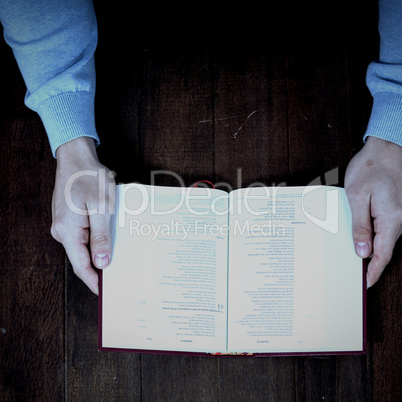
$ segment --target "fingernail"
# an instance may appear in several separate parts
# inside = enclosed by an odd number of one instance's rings
[[[94,263],[98,268],[102,268],[106,267],[109,263],[109,258],[107,254],[96,254],[94,258]]]
[[[364,258],[368,256],[370,251],[369,246],[369,244],[365,242],[356,242],[356,252],[360,257]]]

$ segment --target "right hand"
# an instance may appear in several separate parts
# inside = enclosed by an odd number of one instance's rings
[[[367,268],[367,288],[376,283],[387,265],[391,259],[395,244],[402,232],[402,147],[398,145],[376,137],[368,137],[366,143],[360,151],[350,162],[346,172],[345,181],[345,188],[349,201],[352,213],[353,238],[356,252],[360,257],[365,258],[371,256],[371,260]]]
[[[94,141],[87,137],[82,137],[63,144],[56,150],[57,166],[55,184],[52,203],[52,210],[53,220],[51,230],[52,236],[63,245],[76,275],[90,288],[92,292],[98,295],[98,276],[94,267],[101,269],[107,267],[111,261],[112,249],[112,241],[110,229],[110,222],[111,216],[114,212],[115,194],[115,182],[111,171],[101,164],[97,158]]]

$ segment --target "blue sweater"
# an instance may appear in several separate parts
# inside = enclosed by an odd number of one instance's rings
[[[97,43],[97,27],[96,18],[91,0],[0,0],[0,19],[3,24],[5,41],[11,46],[27,87],[25,104],[40,115],[49,138],[53,156],[58,147],[68,141],[81,136],[93,137],[97,144],[99,140],[96,130],[94,112],[95,78],[94,53]],[[379,59],[370,64],[367,73],[367,84],[373,96],[373,108],[365,136],[376,136],[396,143],[402,146],[402,0],[379,0],[380,14],[379,27],[381,40]]]
[[[371,136],[379,137],[398,144],[402,146],[402,0],[379,0],[379,21],[380,43],[380,52],[379,59],[370,64],[367,73],[367,85],[373,97],[373,106],[369,122],[366,133],[364,137]]]
[[[25,104],[40,115],[48,136],[53,155],[58,147],[68,141],[83,136],[93,137],[98,144],[99,140],[96,130],[94,112],[95,78],[94,54],[97,44],[97,23],[91,0],[0,0],[0,19],[3,25],[5,41],[11,46],[27,87]]]

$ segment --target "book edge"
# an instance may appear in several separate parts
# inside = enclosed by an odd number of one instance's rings
[[[173,355],[200,356],[226,356],[257,357],[290,356],[319,356],[342,355],[361,355],[367,353],[367,299],[366,295],[367,291],[366,272],[368,263],[368,259],[362,259],[362,294],[363,298],[362,303],[362,349],[354,351],[339,351],[317,352],[281,352],[235,353],[235,354],[220,352],[213,353],[201,352],[194,352],[172,351],[165,350],[161,351],[157,350],[151,350],[124,348],[103,347],[102,327],[103,321],[102,317],[103,295],[103,273],[100,269],[98,274],[99,278],[98,313],[98,351],[113,352],[136,353],[158,354]]]

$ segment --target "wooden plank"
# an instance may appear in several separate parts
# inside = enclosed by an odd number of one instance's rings
[[[295,380],[297,392],[295,400],[305,401],[316,400],[335,400],[336,388],[336,357],[303,357],[296,360]]]
[[[362,401],[370,400],[370,390],[369,367],[366,356],[331,356],[326,357],[307,357],[296,360],[296,374],[297,396],[296,400],[306,401],[315,400],[337,400],[341,401],[345,400]]]
[[[138,33],[132,25],[131,12],[117,7],[110,8],[105,2],[95,1],[95,8],[97,15],[99,36],[97,49],[95,55],[97,82],[96,99],[96,127],[101,143],[97,150],[100,161],[117,174],[115,178],[117,183],[124,183],[138,180],[138,172],[141,168],[141,164],[139,152],[138,116],[139,102],[139,83],[143,60],[143,49],[140,42],[131,40]]]
[[[73,274],[72,268],[67,260],[66,265],[66,321],[65,325],[66,349],[66,399],[74,401],[89,400],[140,400],[141,394],[141,356],[137,354],[98,352],[98,298],[90,292],[86,286]]]
[[[286,54],[278,42],[251,43],[246,41],[247,45],[230,48],[216,49],[214,80],[214,123],[216,154],[215,162],[217,182],[228,183],[229,188],[246,187],[258,182],[268,185],[277,185],[287,180],[288,172],[287,105],[286,80]],[[294,359],[278,357],[257,359],[226,358],[219,360],[220,399],[225,400],[291,400],[295,399],[294,386]]]
[[[218,400],[218,392],[217,367],[218,363],[217,359],[210,357],[173,356],[159,355],[147,355],[143,354],[143,375],[142,379],[143,389],[143,401],[185,401],[189,400],[204,401],[214,401]]]
[[[345,53],[343,43],[343,26],[335,21],[340,8],[331,9],[325,11],[325,17],[321,14],[312,15],[303,20],[303,26],[293,26],[297,33],[288,47],[288,102],[289,124],[289,169],[294,181],[301,185],[306,185],[329,170],[336,168],[340,169],[339,180],[329,184],[340,184],[343,179],[343,173],[351,157],[351,137],[349,129],[349,107],[347,87],[348,83],[345,62]]]
[[[342,185],[345,169],[353,153],[354,140],[351,132],[352,120],[349,96],[349,81],[345,43],[345,31],[349,24],[357,21],[348,20],[345,5],[341,3],[332,5],[325,9],[325,14],[313,13],[311,9],[306,9],[302,19],[303,26],[298,25],[294,27],[298,33],[288,48],[288,100],[289,122],[289,161],[290,173],[294,182],[300,185],[307,185],[317,178],[316,184]],[[352,358],[348,356],[325,358],[304,358],[296,363],[296,392],[298,400],[328,399],[333,400],[370,400],[369,367],[367,358]],[[331,169],[333,174],[326,175]]]
[[[362,138],[367,126],[371,110],[372,102],[372,97],[366,84],[366,73],[369,63],[377,58],[379,49],[378,18],[378,0],[364,1],[364,7],[360,7],[352,8],[347,15],[348,17],[348,22],[344,27],[344,38],[345,60],[347,69],[348,81],[348,96],[350,104],[350,131],[355,152],[363,146]]]
[[[402,306],[401,287],[402,279],[401,267],[402,243],[400,239],[396,245],[393,259],[386,268],[378,283],[367,292],[368,308],[368,333],[369,349],[367,357],[370,370],[369,376],[372,400],[376,401],[402,400],[402,385],[401,380],[402,368],[401,364],[402,360],[402,335],[401,316]],[[364,3],[364,8],[350,10],[350,21],[359,21],[356,25],[349,24],[347,28],[345,45],[349,80],[349,94],[351,114],[350,121],[354,145],[358,149],[362,144],[361,138],[366,128],[371,109],[372,99],[365,82],[365,74],[368,63],[378,57],[379,41],[377,26],[378,20],[378,1],[374,0]],[[349,371],[352,377],[353,373]]]
[[[0,302],[0,400],[63,400],[64,393],[63,332],[63,301],[64,259],[62,248],[50,237],[51,213],[51,198],[53,189],[55,165],[45,132],[38,116],[24,106],[25,87],[11,52],[2,41],[0,47],[2,74],[7,78],[2,84],[2,95],[0,99],[0,212]]]
[[[290,357],[257,358],[253,359],[232,357],[222,358],[219,362],[219,372],[220,400],[225,401],[242,401],[246,400],[255,401],[264,401],[271,400],[290,401],[295,400],[294,365],[294,358]]]
[[[141,116],[140,120],[142,167],[149,176],[144,178],[144,182],[152,183],[151,171],[164,170],[172,172],[172,176],[167,175],[155,175],[155,184],[179,186],[181,181],[173,176],[177,175],[182,179],[184,184],[188,186],[199,180],[205,179],[209,180],[213,179],[214,143],[211,126],[202,122],[212,119],[211,79],[208,64],[209,55],[205,49],[169,46],[161,48],[156,47],[147,49],[141,91]]]
[[[368,292],[368,330],[370,345],[371,384],[373,400],[393,401],[402,399],[402,386],[401,382],[402,368],[402,328],[401,324],[402,302],[401,290],[402,278],[402,242],[400,238],[394,251],[394,256],[382,275],[379,282],[372,287]]]
[[[214,92],[214,124],[216,154],[215,163],[217,182],[229,183],[230,188],[245,187],[256,182],[261,182],[267,185],[275,185],[287,178],[288,168],[287,119],[286,88],[286,62],[285,53],[278,43],[274,44],[268,42],[263,44],[257,43],[236,46],[235,48],[218,47],[215,51]]]
[[[97,128],[101,141],[98,151],[100,161],[116,173],[116,181],[120,183],[137,179],[138,163],[138,103],[139,99],[137,82],[142,63],[142,54],[135,45],[127,51],[128,42],[120,39],[129,37],[131,25],[122,20],[130,16],[117,8],[110,9],[107,4],[96,2],[96,7],[99,29],[99,43],[96,55],[97,77],[96,114]],[[74,401],[89,400],[141,400],[141,356],[137,354],[98,352],[98,299],[75,275],[68,261],[66,267],[66,304],[65,327],[66,373],[66,399]]]
[[[214,143],[211,126],[200,121],[212,119],[211,81],[208,52],[203,48],[190,49],[173,46],[147,48],[141,91],[141,150],[145,172],[149,176],[144,178],[144,183],[152,183],[151,171],[161,169],[171,172],[176,176],[168,174],[157,176],[153,184],[179,186],[183,183],[188,186],[200,179],[213,180]],[[142,359],[143,393],[143,400],[189,400],[195,398],[199,400],[217,400],[217,360],[197,357],[153,355],[144,354]]]
[[[366,401],[371,399],[370,372],[370,366],[368,356],[344,356],[336,358],[336,384],[335,388],[336,392],[335,397],[336,400],[341,400]],[[372,398],[373,400],[377,400],[376,398]]]

